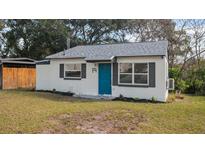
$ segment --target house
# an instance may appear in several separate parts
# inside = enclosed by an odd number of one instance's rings
[[[36,68],[35,60],[27,58],[6,58],[2,59],[1,57],[0,62],[0,89],[16,89],[23,88],[30,89],[34,89],[36,84]]]
[[[106,96],[118,97],[120,95],[137,98],[148,99],[154,98],[160,101],[166,101],[168,94],[167,84],[168,78],[168,60],[167,53],[168,41],[158,41],[156,42],[128,43],[116,44],[94,45],[77,46],[61,52],[46,57],[46,60],[39,62],[36,67],[37,69],[37,75],[36,90],[53,90],[65,92],[72,92],[77,95]]]

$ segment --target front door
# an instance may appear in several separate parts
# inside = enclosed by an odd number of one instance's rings
[[[111,64],[107,63],[101,63],[103,64],[99,64],[99,78],[98,76],[99,80],[99,94],[101,95],[105,94],[110,95],[111,93]]]

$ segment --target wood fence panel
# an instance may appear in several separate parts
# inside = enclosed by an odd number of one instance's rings
[[[36,82],[36,69],[34,68],[19,68],[7,67],[3,67],[3,89],[10,89],[27,88],[35,88]]]

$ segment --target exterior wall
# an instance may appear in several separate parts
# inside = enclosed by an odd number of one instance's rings
[[[169,68],[168,64],[168,60],[169,59],[165,58],[165,65],[166,77],[166,91],[165,98],[169,97],[168,96],[168,87],[167,86],[168,86],[169,72],[168,68]]]
[[[79,95],[98,95],[98,71],[97,69],[97,72],[92,72],[92,68],[94,68],[98,69],[98,67],[99,66],[94,63],[87,63],[86,66],[86,78],[82,78],[81,80],[66,80],[62,78],[59,78],[59,66],[60,64],[73,63],[86,63],[84,60],[80,59],[70,59],[64,60],[66,59],[61,59],[57,60],[51,60],[50,65],[38,65],[36,66],[37,72],[37,82],[36,89],[39,90],[51,90],[55,89],[58,91],[66,92],[71,91]]]
[[[164,57],[148,57],[150,58],[144,57],[131,57],[127,58],[123,57],[124,58],[118,58],[117,61],[118,63],[125,62],[123,63],[130,62],[132,63],[137,62],[155,62],[155,64],[156,86],[154,87],[135,87],[117,86],[112,86],[112,95],[117,97],[118,96],[121,94],[124,96],[129,97],[135,97],[147,99],[151,99],[153,96],[158,99],[156,100],[162,101],[166,101],[166,99],[168,95],[168,91],[166,87],[167,77],[167,65],[166,58]]]
[[[96,63],[86,63],[86,78],[79,80],[66,80],[59,77],[59,65],[69,63],[85,63],[85,61],[81,59],[54,59],[56,60],[51,60],[49,65],[37,65],[36,68],[37,73],[36,90],[51,90],[55,89],[58,91],[66,92],[71,91],[79,95],[98,95],[98,64]],[[116,86],[112,86],[112,96],[116,97],[121,94],[126,97],[136,97],[141,98],[150,99],[154,96],[160,101],[165,101],[168,95],[168,91],[166,88],[166,83],[168,76],[168,68],[167,61],[165,57],[129,57],[125,57],[119,58],[117,60],[118,63],[123,62],[155,62],[156,78],[156,87],[136,87]],[[92,72],[92,68],[96,68],[97,72]]]

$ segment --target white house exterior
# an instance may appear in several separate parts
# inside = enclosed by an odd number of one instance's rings
[[[96,96],[103,95],[115,97],[122,95],[125,97],[130,97],[146,99],[150,99],[153,97],[160,101],[166,101],[168,94],[167,84],[168,76],[168,68],[167,51],[168,41],[159,41],[157,42],[131,43],[104,45],[78,46],[56,54],[47,57],[48,61],[44,61],[37,64],[36,69],[37,73],[36,86],[36,90],[53,90],[65,92],[72,92],[78,95],[89,95]]]

